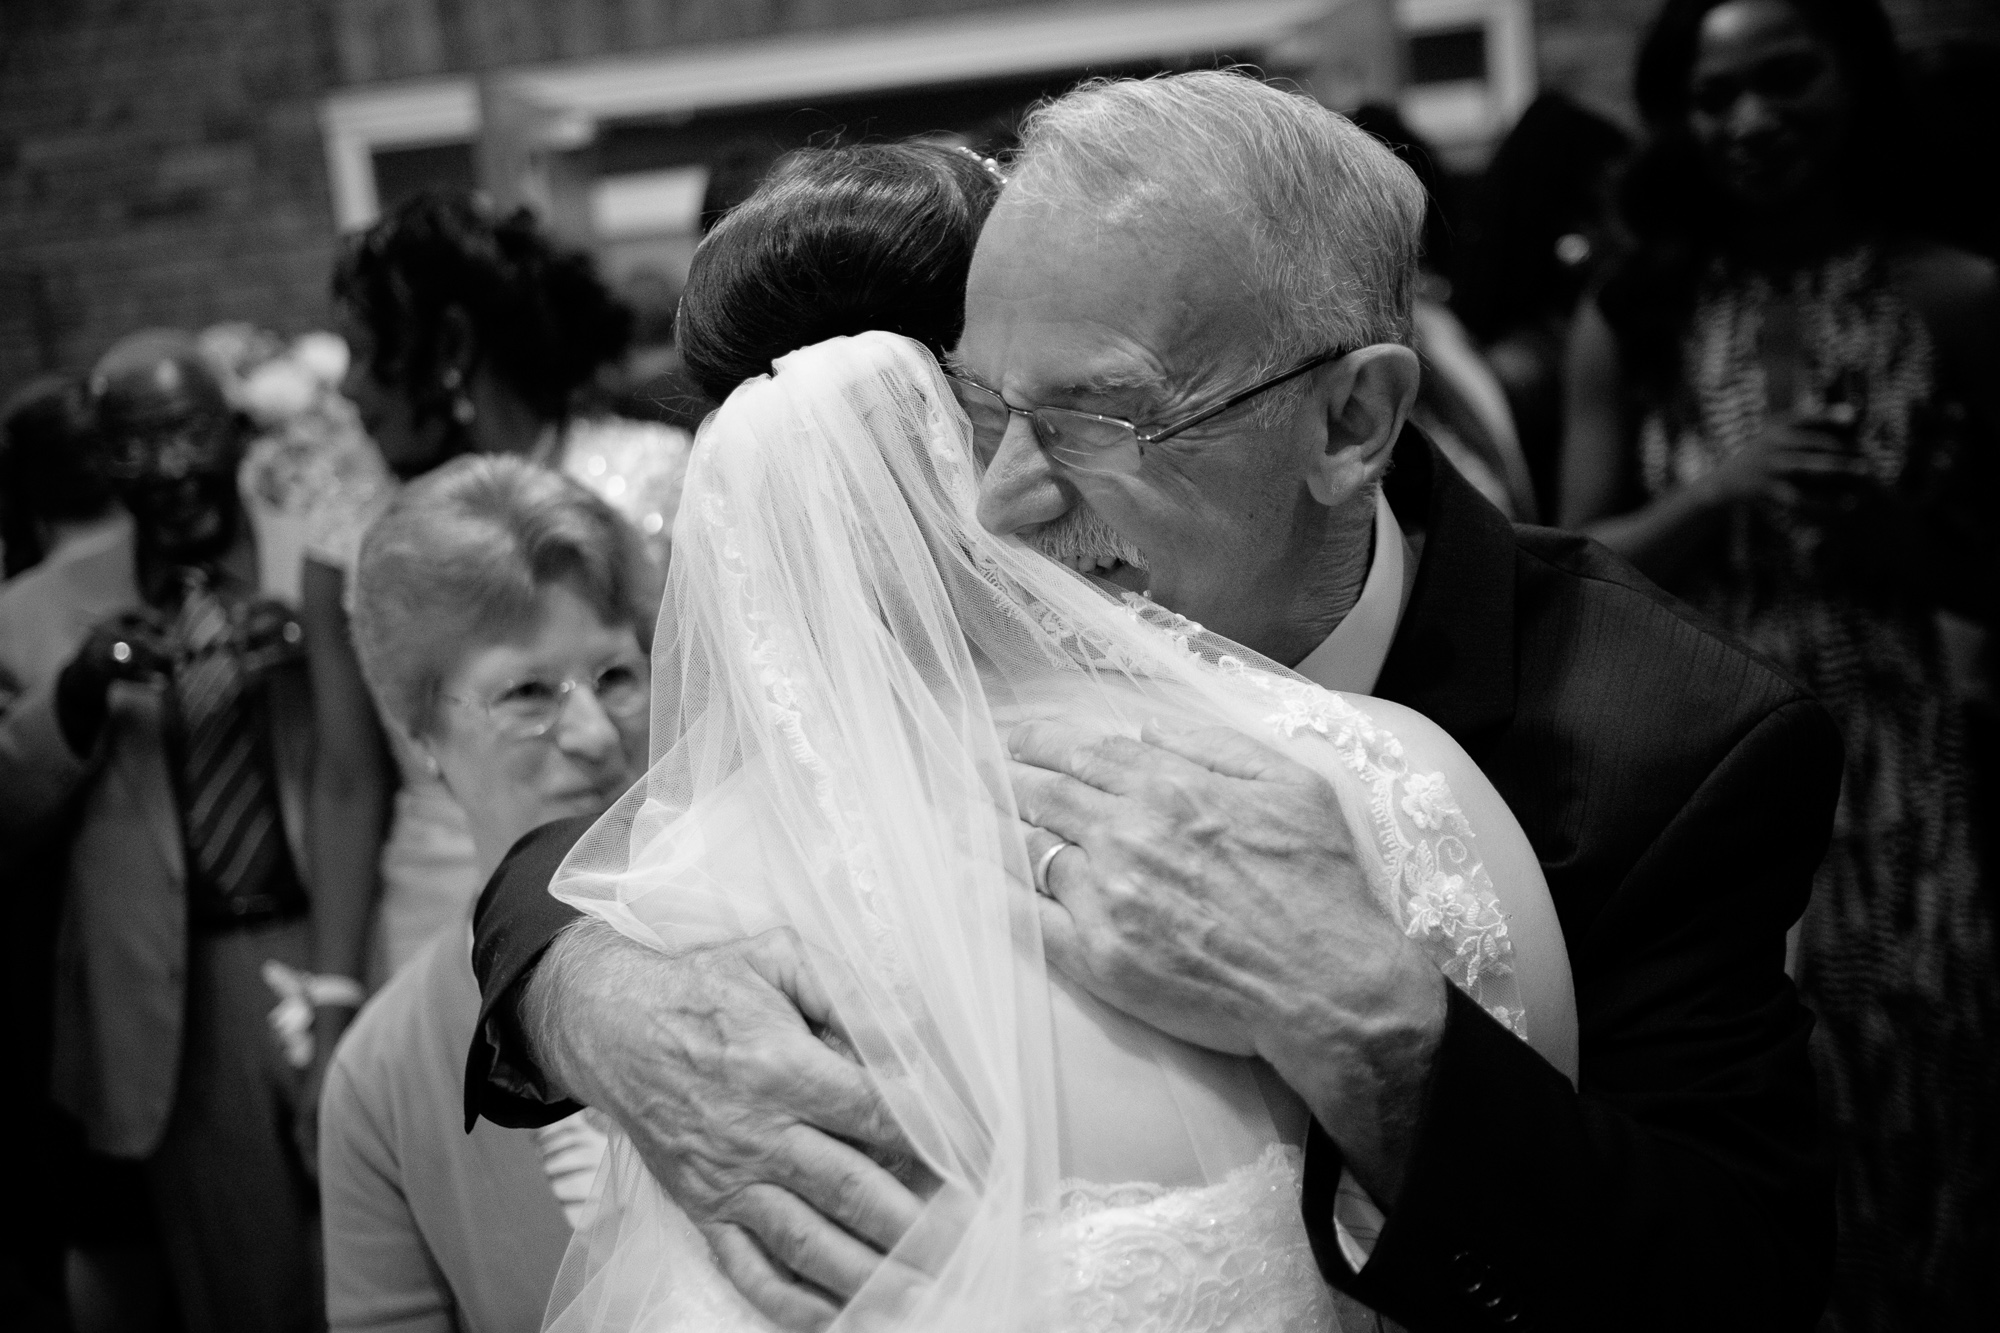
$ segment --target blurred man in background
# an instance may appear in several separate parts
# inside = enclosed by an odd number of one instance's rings
[[[57,946],[53,1078],[57,1100],[81,1121],[93,1161],[140,1164],[145,1188],[94,1193],[83,1205],[123,1213],[150,1207],[163,1240],[182,1325],[189,1330],[290,1330],[316,1327],[320,1309],[314,1190],[292,1136],[307,1073],[270,1031],[273,976],[304,976],[312,940],[302,822],[312,720],[298,624],[284,607],[259,596],[258,555],[236,491],[241,435],[215,381],[184,334],[151,332],[124,339],[101,360],[89,381],[103,443],[102,467],[133,520],[130,537],[103,552],[86,579],[52,580],[12,610],[22,623],[50,627],[37,647],[54,663],[0,717],[0,829],[12,840],[66,839],[62,922]]]

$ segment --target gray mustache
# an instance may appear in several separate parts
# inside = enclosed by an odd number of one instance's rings
[[[1113,528],[1085,505],[1079,504],[1025,538],[1026,543],[1046,556],[1059,561],[1072,562],[1079,558],[1101,561],[1119,560],[1136,568],[1146,568],[1146,561],[1137,548],[1121,538]]]

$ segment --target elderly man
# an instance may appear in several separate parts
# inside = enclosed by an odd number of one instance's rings
[[[1050,869],[1043,928],[1056,967],[1104,1000],[1181,1037],[1240,1032],[1314,1111],[1303,1209],[1327,1280],[1412,1329],[1803,1327],[1815,1320],[1828,1276],[1831,1198],[1817,1159],[1805,1039],[1811,1023],[1782,971],[1784,940],[1824,846],[1838,777],[1839,741],[1818,705],[1586,541],[1505,523],[1405,422],[1418,374],[1406,340],[1421,194],[1395,160],[1331,112],[1237,76],[1210,73],[1087,86],[1039,112],[974,257],[957,366],[987,465],[980,505],[985,525],[1095,565],[1139,565],[1155,599],[1334,688],[1375,693],[1422,710],[1458,738],[1507,798],[1540,856],[1572,955],[1583,1054],[1576,1088],[1448,984],[1368,902],[1339,829],[1327,826],[1313,778],[1241,736],[1163,734],[1104,742],[1039,723],[1015,734],[1017,798]],[[469,1070],[468,1103],[504,1121],[553,1119],[573,1096],[614,1113],[746,1295],[787,1327],[822,1325],[909,1223],[916,1202],[850,1144],[885,1141],[888,1122],[865,1081],[811,1038],[800,1007],[823,1019],[800,958],[776,936],[666,958],[569,920],[542,889],[578,829],[554,825],[519,845],[483,903],[478,951],[487,1018]],[[1212,409],[1294,370],[1252,403]]]

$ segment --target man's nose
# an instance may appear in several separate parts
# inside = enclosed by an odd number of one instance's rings
[[[568,692],[558,719],[555,736],[558,748],[571,757],[591,765],[603,765],[616,757],[622,744],[621,735],[592,690],[585,684]]]
[[[1779,119],[1766,98],[1747,91],[1731,105],[1728,123],[1729,133],[1738,140],[1757,138],[1770,133],[1778,127]]]
[[[1031,419],[1020,414],[1011,417],[1000,446],[982,475],[977,515],[983,527],[997,535],[1008,535],[1049,522],[1065,513],[1075,501],[1073,494],[1058,482],[1056,470],[1037,440]]]

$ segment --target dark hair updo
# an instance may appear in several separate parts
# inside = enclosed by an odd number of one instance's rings
[[[963,324],[965,284],[976,239],[1001,187],[995,174],[969,152],[930,143],[849,145],[805,151],[788,160],[758,191],[718,222],[694,257],[679,309],[676,338],[685,364],[704,394],[719,402],[745,380],[769,372],[774,358],[837,336],[879,329],[909,336],[942,358],[956,342]]]
[[[441,335],[448,310],[459,307],[469,319],[478,354],[505,385],[545,421],[565,418],[573,395],[602,366],[622,356],[631,338],[632,314],[605,288],[589,255],[558,246],[524,208],[501,216],[465,192],[426,192],[404,202],[351,242],[334,269],[333,294],[363,321],[373,340],[374,370],[383,383],[399,385],[422,410],[443,410],[448,404],[438,389]]]

